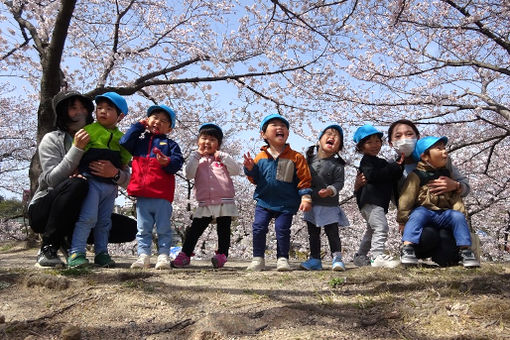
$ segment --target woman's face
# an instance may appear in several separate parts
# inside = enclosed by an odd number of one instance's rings
[[[70,104],[68,108],[68,115],[71,121],[77,122],[81,120],[85,120],[89,113],[88,113],[87,109],[83,104],[77,97],[76,99],[70,103]]]
[[[409,125],[403,124],[397,124],[393,130],[389,142],[390,146],[393,146],[393,142],[403,139],[418,139],[418,137],[415,132]]]

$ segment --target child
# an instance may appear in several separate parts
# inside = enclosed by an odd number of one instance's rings
[[[172,236],[171,224],[172,206],[175,188],[175,173],[181,169],[183,162],[183,158],[179,145],[167,136],[175,126],[176,116],[174,112],[170,107],[163,105],[156,105],[148,108],[147,113],[147,118],[133,124],[121,140],[121,145],[133,154],[132,169],[133,173],[127,189],[129,196],[136,196],[137,225],[138,229],[137,236],[137,247],[138,259],[132,264],[130,268],[149,268],[152,242],[152,232],[155,224],[157,233],[158,245],[158,256],[155,269],[170,269],[170,262],[169,258]]]
[[[68,263],[68,267],[80,267],[88,264],[86,257],[86,249],[87,239],[92,228],[94,228],[94,248],[95,254],[94,263],[102,267],[113,267],[115,263],[108,254],[107,246],[109,233],[111,226],[111,217],[118,188],[117,183],[120,178],[120,169],[112,179],[92,175],[89,164],[96,160],[109,160],[115,167],[126,169],[131,157],[128,151],[119,145],[119,141],[123,134],[116,126],[128,112],[127,103],[123,97],[114,92],[108,92],[95,97],[96,107],[96,117],[97,121],[84,127],[90,137],[83,156],[78,167],[80,174],[88,178],[89,188],[88,193],[84,201],[73,233]]]
[[[343,147],[343,130],[339,125],[333,124],[326,127],[320,135],[318,144],[309,148],[306,155],[312,178],[312,210],[304,213],[304,219],[307,223],[310,246],[310,259],[300,264],[301,268],[308,270],[322,270],[320,251],[321,245],[320,232],[322,226],[328,238],[332,255],[332,271],[345,270],[345,266],[342,260],[341,249],[341,243],[338,231],[338,225],[347,226],[349,223],[345,214],[338,204],[339,192],[344,186],[344,168],[345,162],[338,154]],[[314,147],[317,147],[317,154],[314,154]]]
[[[401,263],[406,264],[417,264],[418,260],[416,257],[413,245],[419,243],[423,226],[431,225],[452,230],[457,245],[460,249],[461,260],[464,267],[479,267],[480,264],[472,252],[470,232],[465,216],[465,208],[460,195],[461,189],[440,194],[434,194],[429,189],[428,182],[443,176],[451,177],[446,167],[448,160],[448,153],[445,147],[448,140],[445,136],[440,138],[429,136],[418,140],[412,156],[419,161],[415,170],[409,174],[403,187],[399,200],[397,220],[403,233],[402,239],[404,243],[401,255]]]
[[[270,220],[275,217],[275,229],[277,240],[277,271],[291,271],[288,261],[290,242],[290,231],[293,215],[299,210],[308,212],[311,208],[311,175],[305,159],[301,154],[291,149],[286,142],[289,135],[289,122],[279,114],[273,114],[264,118],[260,126],[261,136],[268,145],[262,147],[260,152],[253,160],[249,153],[244,155],[244,171],[250,181],[256,185],[254,198],[257,202],[252,230],[253,234],[253,260],[246,270],[253,271],[260,271],[265,269],[264,253],[266,248],[266,236]]]
[[[219,150],[222,143],[223,133],[220,127],[211,123],[206,123],[199,128],[198,149],[190,155],[184,169],[186,178],[195,180],[194,187],[196,200],[198,201],[198,207],[194,212],[191,226],[187,229],[182,250],[171,264],[178,269],[189,265],[191,256],[198,240],[209,224],[215,219],[217,224],[218,246],[216,253],[211,259],[214,268],[222,268],[227,260],[230,243],[230,229],[232,217],[239,215],[234,200],[234,188],[231,176],[239,175],[241,171],[240,165],[228,154]]]
[[[357,129],[354,135],[354,141],[356,143],[356,150],[363,154],[360,164],[359,171],[365,176],[367,183],[355,193],[358,206],[363,217],[367,223],[367,227],[358,251],[355,255],[354,262],[357,266],[366,265],[371,265],[375,267],[380,267],[393,268],[399,265],[400,261],[393,259],[393,257],[385,253],[385,245],[389,230],[385,214],[387,213],[393,185],[402,175],[403,170],[401,165],[403,161],[403,155],[396,163],[389,163],[384,159],[377,157],[382,147],[382,139],[383,133],[378,131],[372,126],[367,124]],[[368,260],[367,254],[371,250],[372,258]]]

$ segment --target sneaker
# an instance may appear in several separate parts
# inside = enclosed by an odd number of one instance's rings
[[[146,254],[140,254],[137,259],[136,261],[131,264],[130,268],[134,269],[137,268],[143,268],[147,269],[150,268],[150,255]]]
[[[39,250],[37,258],[36,266],[39,267],[64,267],[64,264],[60,258],[57,253],[57,249],[53,248],[51,245],[47,245],[45,246],[44,246]]]
[[[368,256],[355,253],[353,260],[354,265],[355,265],[358,267],[368,266],[371,265],[371,262]]]
[[[67,264],[68,268],[75,268],[87,266],[89,264],[89,260],[86,257],[84,253],[74,253],[69,256],[67,260]]]
[[[415,254],[415,251],[413,245],[409,244],[405,244],[407,245],[403,245],[401,252],[401,257],[400,259],[402,264],[407,265],[416,265],[418,264],[418,260]]]
[[[322,264],[320,259],[310,258],[308,260],[303,262],[300,264],[300,268],[307,270],[322,270]]]
[[[252,261],[246,270],[249,271],[261,271],[265,270],[265,259],[262,257],[254,257],[252,260]]]
[[[461,249],[460,252],[461,261],[462,265],[466,268],[469,268],[480,267],[480,263],[476,258],[474,254],[471,249]]]
[[[188,256],[183,252],[179,252],[179,253],[175,259],[176,260],[171,261],[171,266],[175,268],[181,268],[189,266],[190,262],[190,257]]]
[[[171,268],[170,263],[169,256],[165,254],[159,254],[157,260],[155,267],[155,269],[160,270],[166,269],[170,269]]]
[[[289,264],[288,259],[284,257],[281,257],[277,259],[277,271],[291,271],[291,268]]]
[[[335,256],[332,261],[332,270],[335,271],[345,271],[345,265],[342,260],[342,257],[340,256]]]
[[[104,252],[97,254],[94,259],[94,263],[99,266],[105,268],[111,268],[115,267],[116,263],[111,258],[108,253]]]
[[[211,258],[211,261],[214,268],[222,268],[227,261],[227,258],[225,254],[220,254],[216,253],[216,255]]]
[[[394,259],[391,255],[385,254],[379,254],[372,260],[371,261],[371,266],[374,267],[394,268],[400,265],[400,261],[396,259]]]

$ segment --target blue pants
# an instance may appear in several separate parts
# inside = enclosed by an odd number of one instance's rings
[[[419,243],[422,232],[424,226],[433,226],[438,229],[448,229],[452,231],[457,246],[471,246],[471,241],[469,228],[464,214],[458,211],[450,209],[448,210],[431,210],[421,206],[414,209],[410,215],[405,227],[402,240],[417,244]]]
[[[114,203],[117,194],[118,188],[115,184],[98,181],[93,178],[88,178],[89,190],[81,208],[80,214],[74,228],[71,246],[70,253],[86,253],[87,240],[92,228],[94,228],[94,248],[95,254],[107,253],[108,238],[111,227],[111,215],[113,211]]]
[[[266,235],[268,231],[269,222],[275,217],[275,230],[277,241],[277,258],[284,257],[289,258],[290,239],[292,220],[294,214],[279,212],[257,206],[256,205],[254,220],[252,227],[253,237],[253,257],[264,257],[266,246]]]
[[[137,213],[137,223],[138,231],[136,236],[138,247],[138,255],[144,254],[151,255],[152,237],[152,232],[155,224],[158,240],[158,254],[169,255],[172,238],[171,220],[172,210],[172,204],[167,200],[160,198],[155,198],[137,197],[137,203],[136,207]]]

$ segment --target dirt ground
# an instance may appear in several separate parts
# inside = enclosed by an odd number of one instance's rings
[[[213,270],[208,261],[193,261],[190,268],[166,271],[128,269],[133,257],[115,258],[119,268],[111,269],[92,268],[81,270],[42,270],[34,267],[36,249],[25,249],[22,243],[0,243],[0,339],[93,339],[510,339],[510,263],[484,263],[480,269],[466,270],[462,267],[442,268],[421,267],[388,269],[356,268],[350,264],[345,272],[333,272],[328,268],[319,272],[294,271],[283,273],[275,271],[275,261],[269,261],[269,271],[250,273],[245,271],[246,261],[230,260],[222,270]]]

